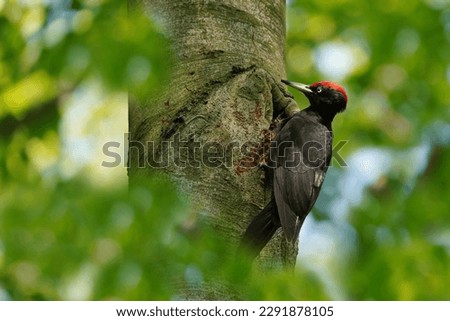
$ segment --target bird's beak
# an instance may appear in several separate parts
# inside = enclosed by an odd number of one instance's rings
[[[292,82],[287,80],[280,80],[287,85],[292,87],[300,91],[305,94],[312,94],[313,92],[309,87],[309,86],[304,84]]]

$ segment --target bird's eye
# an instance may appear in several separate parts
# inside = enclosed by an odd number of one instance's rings
[[[323,87],[318,87],[316,90],[317,93],[321,93],[323,89],[321,88]]]

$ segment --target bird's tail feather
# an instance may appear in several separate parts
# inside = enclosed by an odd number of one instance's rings
[[[241,240],[238,252],[246,252],[250,255],[252,259],[256,258],[261,251],[266,245],[281,225],[277,217],[278,217],[276,205],[274,199],[266,205],[266,206],[251,222],[247,228]]]

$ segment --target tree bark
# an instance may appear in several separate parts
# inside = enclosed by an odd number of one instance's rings
[[[257,167],[250,170],[243,165],[256,165],[257,145],[277,115],[283,113],[290,114],[296,106],[292,100],[284,95],[279,82],[285,75],[284,53],[285,43],[285,0],[224,0],[220,1],[196,0],[169,1],[165,0],[140,1],[150,15],[161,21],[165,31],[172,42],[172,48],[176,57],[170,82],[158,97],[151,97],[148,103],[137,106],[130,100],[130,131],[129,174],[131,179],[147,174],[160,158],[168,160],[167,165],[159,169],[169,175],[176,183],[182,193],[188,196],[196,210],[207,215],[209,223],[229,241],[231,246],[237,246],[243,232],[251,220],[270,200],[271,190],[264,183],[264,171]],[[256,264],[261,268],[270,268],[294,265],[298,247],[290,248],[279,231],[261,254]],[[202,290],[188,293],[189,299],[227,298],[222,290],[207,287]],[[152,146],[157,146],[155,156]],[[151,147],[147,142],[154,142]]]

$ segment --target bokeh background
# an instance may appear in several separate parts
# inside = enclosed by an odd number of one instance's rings
[[[219,281],[231,287],[238,297],[245,299],[294,300],[450,300],[450,0],[375,1],[343,0],[288,1],[288,26],[286,60],[289,79],[307,83],[323,79],[338,81],[348,90],[349,104],[346,113],[337,116],[334,124],[335,140],[347,142],[339,152],[347,165],[342,166],[333,161],[316,207],[302,229],[296,275],[277,271],[262,275],[251,270],[248,263],[225,259],[219,254],[230,250],[211,234],[189,225],[194,214],[186,196],[176,194],[172,185],[161,178],[133,186],[128,193],[126,172],[127,92],[132,89],[136,98],[143,101],[161,86],[170,75],[169,45],[159,27],[157,17],[145,17],[136,12],[127,12],[126,1],[100,0],[0,0],[0,300],[130,300],[177,299],[174,289],[180,281],[196,287],[207,281]],[[103,145],[108,142],[117,142],[112,149],[120,159],[105,155]],[[306,107],[306,98],[296,94],[299,106]],[[114,161],[119,161],[117,166],[106,166]]]

